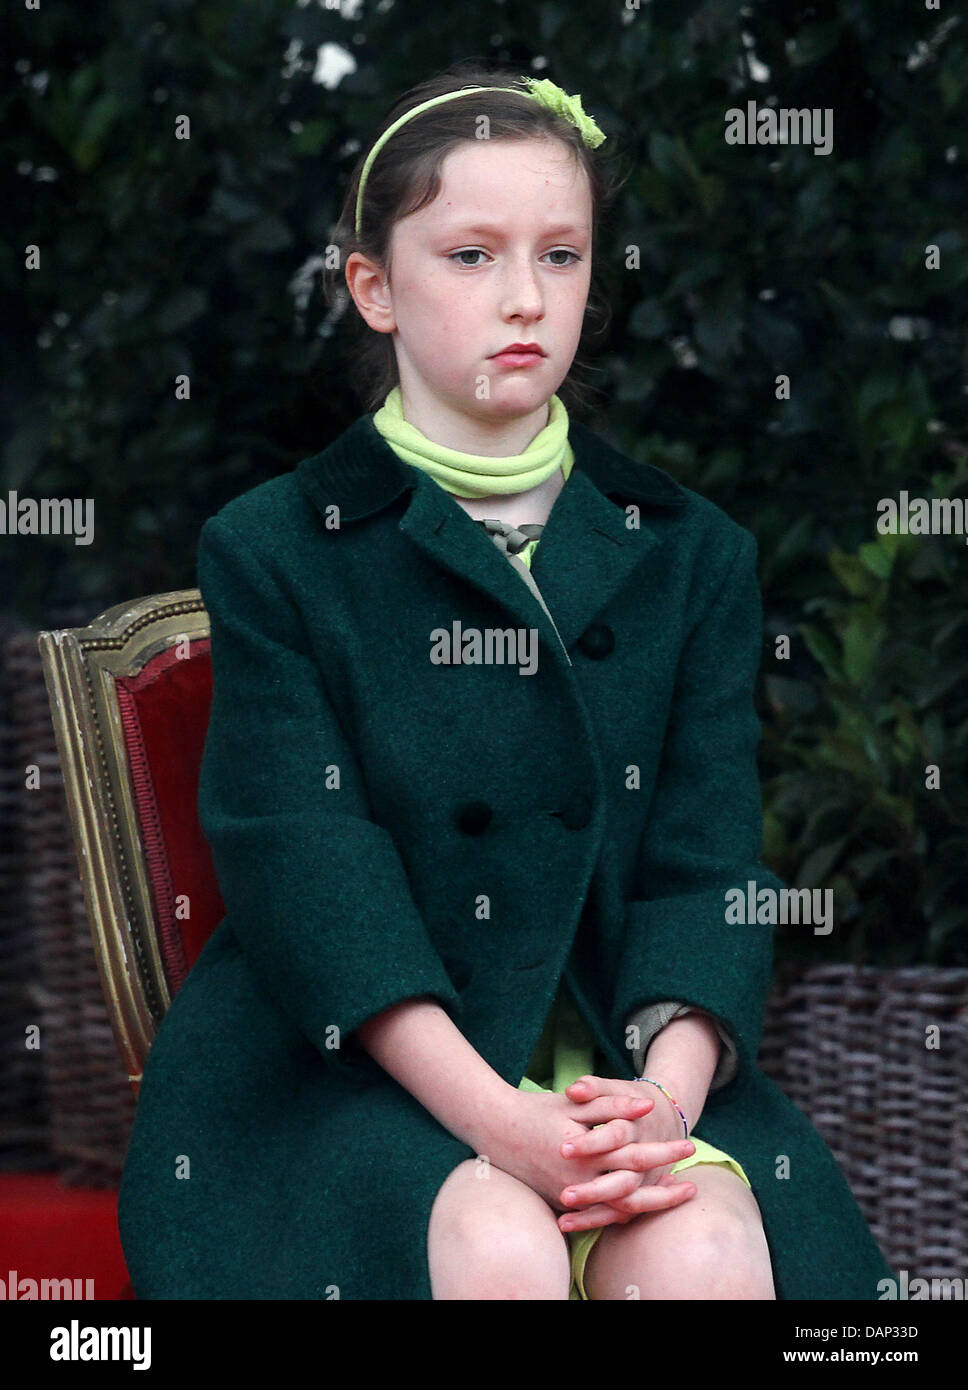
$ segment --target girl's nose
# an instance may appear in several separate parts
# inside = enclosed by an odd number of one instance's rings
[[[513,312],[539,313],[543,306],[542,293],[539,283],[537,269],[528,261],[522,264],[516,263],[509,264],[506,274],[504,288],[505,307]]]

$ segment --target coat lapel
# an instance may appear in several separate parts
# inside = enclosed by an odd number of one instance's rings
[[[533,560],[533,573],[565,644],[569,649],[658,543],[658,533],[648,520],[655,510],[675,519],[687,502],[686,492],[662,470],[627,458],[577,421],[571,421],[568,432],[576,462],[550,513]],[[399,528],[432,562],[483,592],[510,612],[507,626],[537,627],[558,659],[566,660],[547,617],[525,584],[482,529],[445,490],[425,472],[400,460],[376,429],[371,414],[362,416],[323,452],[298,464],[296,475],[305,492],[321,510],[338,506],[341,527],[373,514],[410,489],[412,497],[399,522]],[[638,528],[627,525],[627,503],[639,506]]]

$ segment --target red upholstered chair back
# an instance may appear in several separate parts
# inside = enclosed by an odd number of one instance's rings
[[[87,627],[40,633],[38,637],[84,894],[103,987],[119,1051],[136,1090],[151,1043],[168,1007],[224,912],[210,851],[198,822],[197,791],[212,689],[208,617],[197,589],[155,595],[110,608]]]

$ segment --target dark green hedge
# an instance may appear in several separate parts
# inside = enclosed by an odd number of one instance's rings
[[[829,938],[781,927],[778,955],[968,964],[968,553],[963,535],[889,538],[876,532],[878,498],[966,496],[965,380],[968,32],[956,6],[880,0],[803,5],[545,3],[363,6],[354,21],[312,0],[178,0],[139,6],[112,0],[87,8],[45,2],[38,11],[11,8],[2,143],[8,235],[0,252],[5,311],[3,493],[94,498],[96,544],[0,538],[0,582],[11,606],[37,625],[73,598],[97,609],[143,592],[193,585],[198,528],[223,501],[321,448],[358,414],[341,326],[329,323],[312,258],[323,254],[358,146],[402,88],[462,58],[485,58],[548,75],[582,100],[610,136],[604,152],[631,171],[599,249],[598,269],[613,306],[613,325],[598,358],[599,426],[629,452],[656,462],[721,505],[758,536],[767,630],[761,695],[767,860],[789,883],[834,888],[838,923]],[[725,111],[748,102],[834,111],[834,150],[726,144]],[[318,49],[341,44],[358,66],[334,88],[313,80]],[[191,140],[174,139],[178,114],[191,117]],[[40,269],[24,270],[26,245],[40,246]],[[188,374],[191,400],[176,400],[173,381]],[[926,247],[939,247],[940,268],[926,269]],[[790,399],[777,398],[778,375],[790,377]],[[927,766],[939,767],[940,787],[926,788]],[[781,636],[790,636],[789,660],[773,653]]]

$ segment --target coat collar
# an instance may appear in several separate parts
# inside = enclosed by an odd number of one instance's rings
[[[626,457],[577,420],[569,421],[569,437],[575,460],[571,475],[555,501],[534,558],[534,575],[564,643],[569,649],[658,542],[659,534],[646,519],[653,510],[674,521],[686,508],[688,493],[661,469]],[[323,451],[297,464],[296,478],[306,495],[324,514],[335,505],[341,529],[379,512],[409,489],[412,494],[398,526],[430,560],[480,589],[511,612],[515,626],[538,627],[554,654],[565,661],[553,629],[529,590],[481,528],[446,491],[424,471],[401,460],[377,430],[371,412],[360,417]],[[639,507],[639,526],[629,527],[625,507],[632,502]]]

